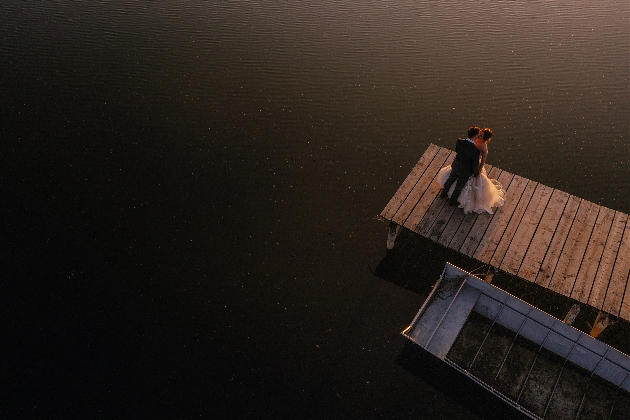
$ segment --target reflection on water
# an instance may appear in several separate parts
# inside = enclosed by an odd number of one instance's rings
[[[199,385],[190,405],[204,412],[202,401],[225,385],[245,403],[220,405],[232,417],[260,403],[272,413],[276,394],[311,413],[373,414],[372,408],[392,409],[418,389],[376,367],[370,378],[364,368],[391,359],[401,345],[390,337],[417,309],[412,278],[384,283],[366,270],[382,257],[386,232],[374,220],[430,142],[450,148],[472,123],[491,127],[495,130],[488,163],[619,211],[630,212],[628,155],[630,118],[628,10],[625,1],[509,1],[373,2],[165,1],[149,3],[110,0],[62,2],[6,1],[0,5],[0,74],[3,172],[6,250],[1,259],[20,308],[11,324],[18,343],[35,343],[30,331],[45,331],[38,342],[56,345],[32,346],[17,370],[31,369],[32,380],[50,384],[75,349],[84,367],[67,370],[59,390],[99,373],[108,391],[130,381],[92,366],[103,362],[136,377],[155,376],[117,392],[142,398],[156,394],[178,407],[185,397],[171,397],[169,379]],[[319,396],[328,408],[305,406],[298,388]],[[443,257],[436,245],[428,245],[411,258]],[[46,375],[29,361],[53,358]],[[436,413],[471,413],[445,403]],[[47,394],[51,405],[58,395],[38,389],[23,395]],[[84,394],[99,393],[99,385],[90,385]],[[252,366],[236,368],[237,360],[247,360]],[[24,407],[38,404],[21,396]],[[412,410],[429,410],[421,402]],[[210,387],[205,377],[219,378]]]

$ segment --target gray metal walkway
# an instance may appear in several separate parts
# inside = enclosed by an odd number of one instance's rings
[[[591,337],[509,294],[447,263],[442,276],[410,325],[402,334],[449,365],[463,373],[530,417],[548,420],[571,419],[626,419],[630,408],[630,357]]]

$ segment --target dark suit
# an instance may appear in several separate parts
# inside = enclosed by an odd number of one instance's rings
[[[451,203],[457,202],[459,196],[470,175],[478,176],[480,169],[479,165],[481,152],[474,144],[465,139],[458,139],[456,145],[456,156],[452,164],[452,170],[449,177],[444,184],[443,191],[447,193],[454,181],[456,181],[456,186],[450,198]]]

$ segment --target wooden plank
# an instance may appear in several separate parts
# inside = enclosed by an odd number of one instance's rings
[[[615,212],[611,229],[607,239],[590,295],[589,294],[588,304],[599,309],[602,309],[617,255],[621,244],[621,242],[628,218],[628,215],[620,212]]]
[[[495,216],[489,225],[474,254],[474,258],[479,260],[485,263],[489,263],[504,232],[528,182],[526,178],[515,175],[509,187],[506,191],[506,203],[495,212]]]
[[[440,148],[438,145],[430,144],[415,166],[381,213],[382,217],[388,220],[391,220],[398,210],[419,178],[424,172],[426,168],[436,155]]]
[[[606,296],[602,309],[606,312],[618,316],[621,310],[622,303],[624,299],[624,293],[626,292],[628,279],[630,272],[630,227],[626,223],[625,231],[618,251]],[[623,313],[627,312],[626,308]]]
[[[605,243],[610,231],[615,213],[612,209],[601,207],[587,248],[572,291],[570,297],[580,302],[587,303],[604,249]]]
[[[468,236],[478,217],[479,217],[479,213],[472,212],[468,214],[465,214],[459,228],[451,238],[446,246],[454,250],[459,251],[462,245]]]
[[[453,152],[443,148],[440,148],[434,158],[429,164],[412,189],[392,219],[396,223],[400,225],[405,225],[406,220],[425,192],[430,185],[434,184],[433,180],[441,168],[443,167],[446,160]],[[421,216],[417,218],[419,220]]]
[[[447,246],[452,249],[459,251],[462,245],[468,236],[477,219],[480,214],[473,212],[465,215],[461,223],[458,231],[453,236],[451,240]],[[491,167],[490,165],[486,165],[486,171],[491,179],[497,179],[502,172],[499,168]]]
[[[428,208],[421,220],[416,227],[414,231],[424,237],[428,237],[431,229],[443,207],[447,205],[447,199],[440,198],[436,196]],[[419,209],[423,208],[421,206]]]
[[[580,267],[598,215],[600,206],[586,200],[582,200],[573,224],[570,230],[561,253],[553,275],[550,281],[549,288],[566,296],[570,296],[572,290]]]
[[[499,209],[493,214],[483,213],[478,216],[469,232],[460,249],[460,252],[470,257],[473,257],[481,242],[484,237],[488,227],[492,224],[492,220],[496,217],[500,217],[497,213],[501,214],[503,212]],[[506,190],[508,190],[514,177],[514,175],[506,171],[502,171],[498,178],[499,182],[503,185]]]
[[[440,189],[439,185],[435,181],[435,177],[442,167],[450,165],[454,159],[456,154],[454,152],[442,149],[449,152],[449,155],[443,163],[437,170],[428,182],[429,184],[424,193],[417,202],[404,226],[413,231],[415,231],[428,210],[434,202],[436,200],[444,200],[438,198],[438,196]]]
[[[445,209],[449,211],[451,215],[447,223],[443,227],[442,231],[435,236],[436,232],[432,232],[431,240],[434,240],[442,245],[447,246],[450,242],[457,232],[465,216],[466,216],[462,209],[461,209],[456,206],[446,206]]]
[[[526,211],[503,260],[500,268],[509,273],[517,275],[524,257],[528,250],[533,237],[550,200],[553,190],[552,188],[541,184],[538,184]]]
[[[561,216],[544,259],[537,274],[535,282],[544,287],[548,287],[570,229],[582,199],[571,195],[569,198]]]
[[[528,180],[527,184],[511,218],[500,240],[490,261],[490,265],[496,267],[500,267],[507,251],[521,222],[521,221],[530,202],[538,183],[530,180]]]
[[[443,206],[439,214],[437,215],[430,232],[429,233],[428,238],[434,241],[437,241],[451,217],[457,208],[457,206],[451,206],[447,204]]]
[[[537,276],[563,212],[570,195],[568,193],[558,190],[554,190],[549,201],[525,256],[521,264],[517,275],[522,278],[529,281],[535,282]]]

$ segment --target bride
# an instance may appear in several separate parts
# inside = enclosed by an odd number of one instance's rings
[[[467,214],[471,212],[481,213],[486,212],[493,215],[493,208],[502,206],[505,202],[505,191],[502,186],[497,180],[489,178],[484,167],[488,152],[488,144],[492,136],[492,130],[489,128],[483,128],[483,139],[480,138],[475,140],[475,144],[481,152],[480,163],[481,170],[478,177],[470,177],[464,187],[458,199],[460,208]],[[451,166],[449,165],[441,169],[437,175],[435,180],[442,188],[451,173]],[[448,191],[448,197],[450,197],[455,187],[454,183]]]

